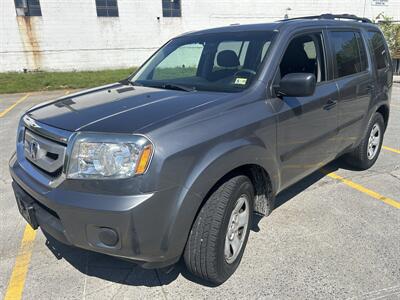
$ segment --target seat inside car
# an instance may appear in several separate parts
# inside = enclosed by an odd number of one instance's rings
[[[306,52],[304,48],[304,43],[308,42],[313,40],[307,36],[308,37],[297,38],[291,41],[283,57],[280,67],[281,75],[282,77],[290,73],[311,73],[316,74],[317,67],[316,64],[316,60],[309,59]]]
[[[217,64],[220,69],[211,73],[209,78],[211,81],[215,81],[223,79],[228,77],[232,77],[239,70],[240,62],[238,57],[234,50],[224,50],[220,52],[219,52],[217,56]]]

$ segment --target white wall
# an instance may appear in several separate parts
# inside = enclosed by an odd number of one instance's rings
[[[17,17],[13,0],[0,0],[0,72],[30,70],[87,70],[130,67],[139,65],[161,45],[170,38],[183,32],[236,23],[251,23],[270,22],[284,17],[286,10],[290,6],[289,17],[327,13],[347,13],[374,18],[381,12],[400,21],[400,0],[388,0],[388,6],[371,6],[371,0],[329,0],[325,1],[307,0],[282,1],[254,0],[182,0],[182,18],[163,18],[161,0],[118,0],[119,18],[99,18],[96,14],[95,0],[40,0],[42,13],[42,17]]]

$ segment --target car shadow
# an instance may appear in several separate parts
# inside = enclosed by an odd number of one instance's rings
[[[87,276],[99,278],[108,281],[131,286],[143,286],[150,287],[167,285],[176,279],[180,275],[193,282],[204,286],[213,287],[218,286],[198,278],[187,271],[185,267],[182,259],[172,267],[161,269],[147,269],[143,268],[135,262],[114,257],[67,245],[60,242],[44,231],[42,231],[46,238],[46,245],[48,248],[58,260],[64,259],[76,269]]]
[[[356,171],[360,171],[360,169],[357,169],[347,164],[341,159],[338,159],[324,166],[301,180],[278,194],[275,200],[275,204],[274,209],[276,209],[294,197],[299,194],[312,185],[316,183],[320,180],[325,177],[327,173],[335,172],[340,169],[347,170]]]
[[[150,287],[167,285],[176,279],[180,275],[193,282],[204,286],[213,287],[219,286],[196,277],[187,271],[182,259],[172,267],[159,270],[152,270],[143,268],[133,262],[86,250],[66,245],[56,240],[45,232],[43,232],[47,239],[46,245],[57,259],[64,259],[75,268],[82,273],[88,276],[94,277],[113,282],[131,286],[145,286]],[[311,174],[282,192],[276,197],[275,204],[275,209],[279,209],[279,207],[324,177],[325,177],[327,172],[333,172],[339,169],[349,169],[349,167],[340,161],[335,161],[323,167],[323,171],[319,170]],[[256,213],[253,216],[253,223],[251,229],[254,232],[260,232],[258,224],[264,216]]]

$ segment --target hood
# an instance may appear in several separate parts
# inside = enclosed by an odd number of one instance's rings
[[[49,102],[37,106],[28,111],[28,115],[38,121],[51,126],[70,131],[76,131],[81,130],[99,132],[132,133],[144,127],[176,117],[180,114],[200,107],[204,107],[227,94],[212,92],[190,92],[152,88],[137,86],[133,87],[120,84],[114,84],[74,94]]]

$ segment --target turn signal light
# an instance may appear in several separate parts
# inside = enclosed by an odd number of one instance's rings
[[[151,145],[147,145],[143,150],[141,155],[136,169],[136,173],[137,175],[142,174],[146,171],[148,165],[151,158],[152,153],[152,149],[153,150]]]

